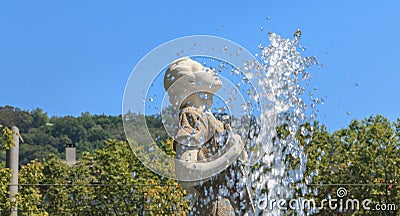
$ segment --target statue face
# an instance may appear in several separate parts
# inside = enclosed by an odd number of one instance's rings
[[[207,92],[214,93],[219,89],[222,87],[222,82],[217,75],[214,70],[212,70],[206,69],[209,71],[200,71],[193,73],[193,77],[195,85],[198,85],[201,89],[206,91]]]
[[[171,64],[166,73],[164,79],[164,86],[168,93],[171,103],[177,105],[181,103],[186,98],[194,94],[199,92],[203,92],[209,95],[212,95],[222,87],[222,82],[219,78],[215,71],[208,68],[204,67],[199,63],[189,58],[185,58],[178,60]]]

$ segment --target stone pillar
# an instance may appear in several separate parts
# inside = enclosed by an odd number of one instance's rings
[[[74,144],[67,144],[66,147],[66,164],[69,166],[71,166],[75,164],[76,162],[76,149]]]
[[[9,189],[10,193],[9,196],[12,203],[16,204],[12,206],[11,211],[11,216],[17,216],[18,214],[18,209],[16,199],[16,197],[15,197],[18,193],[18,179],[19,157],[19,143],[20,137],[19,130],[16,126],[12,126],[11,128],[13,136],[13,140],[14,146],[9,149],[6,153],[6,167],[12,170],[12,176],[10,180],[10,184]]]

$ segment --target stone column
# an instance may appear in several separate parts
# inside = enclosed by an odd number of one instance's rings
[[[14,146],[9,149],[6,153],[6,167],[12,170],[12,176],[10,180],[10,184],[9,189],[10,193],[9,196],[12,203],[16,203],[11,208],[11,216],[17,216],[18,214],[18,210],[16,198],[15,196],[18,194],[18,179],[19,157],[19,143],[20,137],[19,130],[16,126],[12,126],[11,128],[13,137],[13,140]]]

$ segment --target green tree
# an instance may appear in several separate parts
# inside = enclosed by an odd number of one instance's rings
[[[31,111],[32,121],[32,127],[38,128],[44,125],[49,122],[49,119],[47,113],[44,113],[42,109],[38,108],[35,109]]]
[[[11,176],[11,170],[7,168],[3,167],[0,167],[0,214],[2,215],[8,213],[10,208],[9,189],[8,189]]]
[[[53,136],[59,136],[66,135],[71,139],[72,143],[76,143],[81,140],[86,140],[87,133],[85,128],[81,125],[77,119],[71,116],[67,116],[62,118],[57,119],[54,121],[53,132]]]
[[[12,170],[5,167],[5,162],[0,168],[0,214],[7,213],[9,212],[11,205],[11,203],[9,197],[9,183],[12,176]],[[0,151],[4,151],[9,149],[14,145],[13,142],[12,131],[7,127],[3,127],[0,122],[1,128],[0,126],[1,131],[0,138]]]
[[[182,213],[186,212],[188,207],[187,202],[183,200],[184,192],[175,181],[162,178],[144,167],[129,148],[127,142],[112,140],[106,141],[103,149],[95,150],[93,154],[84,154],[76,167],[85,173],[89,174],[90,183],[94,185],[93,195],[88,199],[91,199],[91,213],[97,212],[99,215],[108,214],[136,214],[139,212],[146,212],[146,214],[168,214]]]
[[[0,122],[5,126],[9,127],[14,126],[18,126],[19,129],[21,133],[23,133],[28,132],[28,131],[32,124],[32,117],[29,112],[21,110],[21,109],[10,106],[3,106],[5,107],[0,107]]]
[[[43,179],[40,183],[42,184],[41,188],[42,198],[42,207],[48,212],[52,215],[57,214],[65,214],[65,212],[71,210],[71,206],[69,198],[69,193],[68,188],[70,168],[55,155],[50,155],[49,159],[43,161]]]
[[[168,214],[178,214],[185,215],[188,210],[188,203],[184,197],[186,193],[174,180],[162,178],[143,166],[130,149],[126,141],[109,140],[104,143],[104,147],[93,152],[85,152],[80,160],[74,166],[68,166],[55,155],[50,155],[48,159],[41,161],[34,160],[23,166],[19,174],[20,182],[20,188],[18,196],[19,211],[21,215],[64,215],[68,214],[91,215],[128,214],[132,215],[139,214],[153,215]],[[8,169],[0,169],[0,180],[2,184],[1,189],[4,195],[0,197],[2,212],[9,212],[9,205],[7,193],[10,174]],[[172,139],[162,144],[171,154]]]
[[[38,185],[44,180],[43,169],[43,164],[35,160],[33,160],[26,165],[22,166],[19,172],[19,184],[18,205],[19,215],[47,215],[47,213],[42,207],[43,194],[41,192],[41,187]]]
[[[372,206],[378,203],[398,203],[399,199],[400,159],[400,149],[398,131],[398,124],[391,124],[386,118],[379,116],[373,116],[360,122],[356,120],[352,121],[348,127],[337,131],[331,134],[327,133],[326,129],[322,126],[315,129],[312,142],[307,148],[308,155],[307,168],[308,175],[314,176],[314,183],[323,184],[319,186],[312,186],[311,189],[318,193],[317,200],[318,202],[329,197],[335,198],[337,190],[341,185],[347,189],[348,195],[346,198],[359,200],[370,199],[373,201]],[[374,211],[366,211],[362,209],[358,211],[348,209],[342,214],[375,215],[379,212]],[[332,211],[327,207],[318,214],[329,215],[333,213],[340,213],[338,210]],[[399,213],[399,210],[393,212],[393,214]],[[382,214],[388,213],[386,212],[380,212]]]

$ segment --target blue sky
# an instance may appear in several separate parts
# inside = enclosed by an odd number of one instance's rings
[[[30,110],[37,107],[42,108],[51,115],[77,115],[86,111],[97,114],[120,114],[124,89],[131,71],[138,62],[145,54],[159,45],[173,39],[184,36],[200,34],[220,36],[239,43],[251,52],[256,53],[258,43],[267,44],[267,32],[271,31],[289,38],[298,27],[304,32],[300,43],[308,48],[304,54],[315,55],[325,67],[317,71],[318,77],[313,79],[312,85],[318,88],[317,94],[321,97],[326,97],[325,104],[319,107],[319,120],[333,130],[346,126],[351,119],[368,117],[372,114],[381,114],[393,121],[400,116],[399,85],[400,75],[399,66],[400,5],[399,1],[319,1],[315,0],[291,1],[195,1],[162,1],[158,2],[144,1],[39,1],[0,1],[0,74],[1,80],[0,105],[10,105]]]

